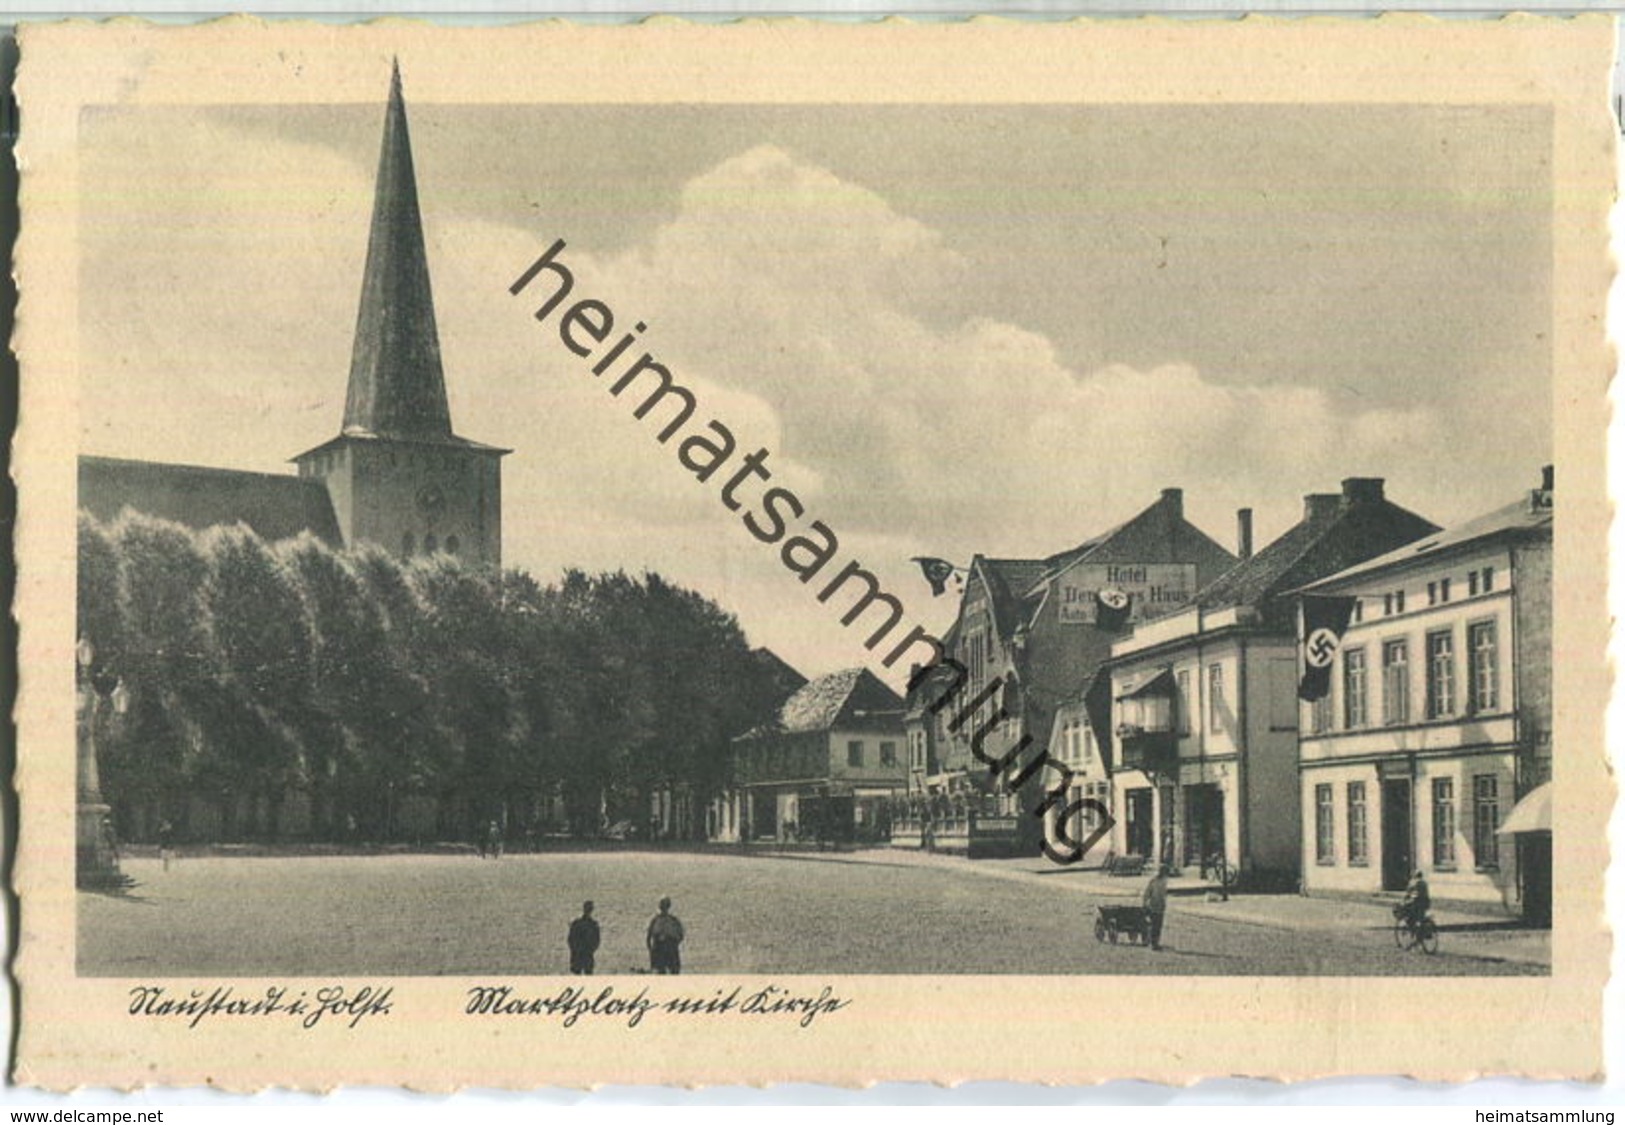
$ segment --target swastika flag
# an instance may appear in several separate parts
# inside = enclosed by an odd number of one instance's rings
[[[1128,623],[1132,607],[1132,593],[1112,586],[1096,591],[1095,598],[1096,623],[1100,628],[1115,631],[1121,631]]]
[[[948,561],[933,557],[916,557],[911,559],[920,565],[924,576],[931,588],[933,597],[939,596],[945,592],[947,583],[954,575],[957,569]]]
[[[1330,691],[1332,669],[1336,653],[1353,611],[1355,599],[1351,597],[1329,597],[1307,596],[1302,599],[1300,658],[1301,676],[1298,694],[1303,701],[1313,701],[1325,697]]]

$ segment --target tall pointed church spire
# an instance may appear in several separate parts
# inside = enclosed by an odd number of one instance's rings
[[[452,435],[398,61],[393,66],[378,170],[366,266],[357,321],[343,427],[343,433],[425,440],[445,440]]]

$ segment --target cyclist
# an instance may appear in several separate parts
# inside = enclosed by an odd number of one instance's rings
[[[1423,872],[1419,869],[1410,881],[1398,911],[1399,916],[1404,920],[1408,928],[1414,931],[1428,914],[1431,904],[1430,892]]]

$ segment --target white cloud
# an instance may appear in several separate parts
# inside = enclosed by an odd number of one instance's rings
[[[1289,521],[1300,491],[1334,489],[1339,478],[1420,462],[1438,435],[1438,421],[1424,411],[1347,414],[1318,389],[1211,382],[1189,366],[1172,364],[1144,371],[1117,365],[1082,373],[1062,365],[1050,340],[1018,325],[977,316],[944,326],[913,310],[936,302],[943,287],[973,284],[974,274],[936,232],[895,211],[879,196],[774,148],[758,147],[713,167],[685,187],[680,212],[645,244],[601,261],[567,251],[567,261],[618,314],[647,321],[650,349],[684,377],[740,391],[775,418],[781,461],[804,465],[823,482],[827,508],[852,531],[890,535],[925,549],[1041,553],[1062,548],[1143,506],[1168,484],[1275,511]]]

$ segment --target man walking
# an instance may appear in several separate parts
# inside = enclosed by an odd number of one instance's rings
[[[1153,950],[1160,950],[1162,930],[1167,906],[1168,886],[1168,869],[1166,865],[1160,865],[1145,887],[1142,896],[1142,906],[1147,913],[1150,945]]]
[[[670,898],[662,898],[659,903],[659,912],[651,919],[646,936],[646,942],[650,955],[650,967],[653,974],[676,975],[681,971],[679,947],[684,939],[684,929],[679,919],[670,912],[671,902]]]
[[[570,973],[577,975],[593,975],[595,966],[595,954],[600,944],[600,926],[593,917],[594,903],[586,900],[582,908],[582,915],[570,924],[567,940],[570,957]]]

